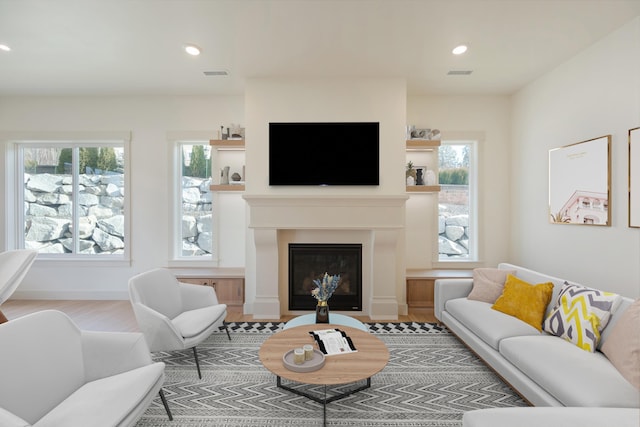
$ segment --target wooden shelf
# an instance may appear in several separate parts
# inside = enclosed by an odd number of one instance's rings
[[[243,184],[234,184],[222,185],[216,184],[214,185],[210,185],[210,190],[213,191],[222,192],[241,191],[245,191],[245,185]]]
[[[406,150],[420,150],[435,149],[441,145],[441,140],[406,140]]]
[[[223,151],[245,151],[245,143],[244,139],[237,139],[217,140],[213,139],[209,141],[211,147],[216,150]],[[242,184],[216,184],[210,185],[210,190],[216,192],[241,192],[245,191],[244,181]]]
[[[406,186],[406,190],[407,192],[418,193],[422,193],[439,192],[441,188],[440,185],[414,185],[412,186]]]
[[[210,140],[210,145],[220,149],[220,148],[224,149],[225,148],[231,148],[244,149],[245,144],[245,140]]]

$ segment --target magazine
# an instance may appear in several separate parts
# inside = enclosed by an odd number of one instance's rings
[[[319,349],[326,355],[331,355],[352,353],[357,351],[350,337],[343,331],[339,329],[326,329],[322,330],[318,330],[309,332],[318,344]]]

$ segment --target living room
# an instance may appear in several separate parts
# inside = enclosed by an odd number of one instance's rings
[[[266,185],[266,164],[260,160],[266,150],[265,128],[267,120],[374,120],[382,122],[381,186],[363,193],[376,196],[403,195],[404,127],[408,124],[442,129],[443,138],[471,137],[482,141],[479,156],[479,262],[470,266],[493,265],[506,260],[590,284],[609,283],[611,290],[636,298],[639,292],[640,275],[638,230],[627,226],[627,130],[638,125],[638,78],[636,57],[638,22],[636,18],[511,95],[434,95],[409,93],[402,78],[343,78],[249,79],[245,95],[191,96],[19,96],[3,95],[0,105],[4,147],[15,138],[35,138],[103,135],[106,128],[113,134],[131,134],[131,234],[130,261],[101,264],[38,260],[15,296],[22,298],[99,299],[126,299],[126,282],[133,274],[160,266],[171,266],[171,201],[167,189],[173,186],[168,172],[173,141],[182,138],[208,140],[215,137],[219,124],[244,123],[247,129],[247,169],[258,181],[247,180],[246,195],[272,195],[278,193]],[[611,225],[607,227],[575,227],[550,224],[547,217],[548,150],[611,133]],[[255,285],[251,236],[240,215],[223,215],[232,220],[219,245],[219,268],[247,268],[247,304],[252,305],[251,290]],[[399,248],[399,265],[396,274],[398,304],[403,304],[403,268],[431,269],[449,267],[433,262],[434,240],[430,223],[419,223],[411,232],[426,238]],[[10,249],[14,240],[10,210],[2,210],[2,249]],[[353,195],[350,189],[313,188],[307,194]],[[10,177],[3,174],[2,198],[9,207],[14,196],[8,184]],[[275,113],[267,115],[261,109],[275,97],[279,99],[268,107]],[[10,171],[12,160],[4,149],[2,161]],[[302,89],[308,94],[308,99],[295,92]],[[243,199],[233,206],[244,210]],[[263,97],[261,91],[272,91]]]
[[[128,281],[133,275],[163,266],[181,273],[208,275],[240,274],[245,280],[243,315],[255,320],[275,320],[288,313],[280,284],[286,281],[286,245],[292,242],[361,241],[366,247],[367,302],[362,314],[373,320],[392,322],[407,313],[406,270],[469,270],[507,262],[636,299],[640,294],[640,228],[629,226],[628,130],[640,126],[640,8],[636,2],[623,2],[630,14],[626,18],[612,17],[609,29],[587,45],[544,63],[530,57],[529,79],[512,91],[466,91],[464,79],[457,90],[419,89],[403,75],[403,70],[386,69],[378,75],[367,73],[366,57],[358,73],[348,70],[322,74],[300,74],[294,62],[289,72],[282,75],[246,75],[242,91],[225,89],[225,80],[207,81],[218,93],[176,93],[169,89],[158,92],[90,89],[60,93],[53,89],[29,92],[0,85],[0,161],[4,165],[0,174],[0,252],[17,248],[17,238],[14,143],[18,141],[100,139],[126,139],[130,161],[128,245],[123,259],[82,260],[40,255],[13,296],[17,300],[128,300]],[[437,221],[433,215],[423,215],[424,204],[408,198],[405,188],[405,126],[440,128],[442,140],[475,140],[478,145],[478,259],[471,262],[442,262],[437,259]],[[380,123],[380,185],[373,188],[275,188],[268,186],[268,123],[275,121],[372,121]],[[174,176],[171,172],[176,141],[216,139],[221,125],[240,124],[246,129],[246,191],[221,195],[215,259],[201,261],[178,260],[174,256]],[[549,222],[549,150],[603,136],[611,134],[610,207],[609,226],[576,226]],[[325,209],[345,211],[340,224],[331,221]],[[220,64],[189,64],[195,75]],[[305,165],[291,164],[291,173],[304,173]],[[527,14],[513,9],[504,11],[506,17]],[[548,44],[572,38],[570,30]],[[491,69],[476,69],[475,76],[493,73]],[[11,77],[0,70],[1,79],[11,83]],[[539,38],[547,37],[541,24]],[[35,76],[46,80],[46,70]],[[9,13],[0,18],[2,29]],[[3,2],[0,7],[9,10],[9,3]]]

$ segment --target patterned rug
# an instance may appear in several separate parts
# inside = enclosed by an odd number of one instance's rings
[[[426,426],[460,427],[463,412],[473,409],[497,407],[528,406],[523,401],[453,335],[444,327],[426,323],[367,323],[369,330],[387,344],[391,358],[385,369],[371,378],[371,387],[327,404],[327,426],[407,427]],[[276,427],[323,426],[323,405],[277,387],[276,377],[261,365],[258,354],[261,343],[281,327],[281,323],[259,322],[229,323],[231,342],[225,332],[215,333],[198,348],[203,379],[198,379],[192,350],[154,353],[154,360],[166,362],[164,391],[175,420],[170,423],[159,398],[155,399],[136,427],[254,427],[269,426]],[[320,391],[312,386],[300,386],[308,391]]]

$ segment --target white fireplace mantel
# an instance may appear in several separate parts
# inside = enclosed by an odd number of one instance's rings
[[[363,254],[363,312],[358,314],[370,316],[373,320],[396,320],[398,315],[398,294],[396,284],[404,271],[403,257],[399,244],[405,225],[405,204],[408,196],[345,196],[335,195],[319,196],[297,195],[243,195],[249,207],[249,228],[252,232],[255,246],[255,274],[248,274],[247,279],[255,278],[255,295],[246,295],[255,319],[274,319],[285,313],[283,297],[281,270],[287,265],[285,260],[280,259],[283,253],[279,239],[279,230],[301,231],[320,230],[325,233],[339,232],[342,239],[360,239],[367,249]]]
[[[245,195],[244,199],[248,202],[250,218],[248,228],[291,229],[382,229],[405,228],[405,206],[408,196],[348,196],[264,195]]]

